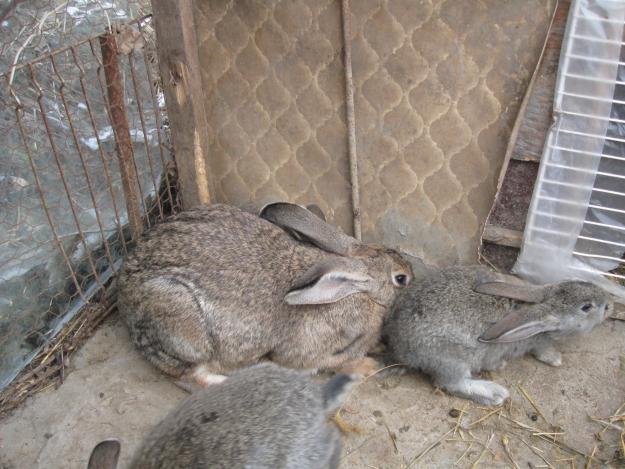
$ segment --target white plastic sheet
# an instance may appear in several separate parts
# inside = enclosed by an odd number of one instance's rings
[[[625,288],[609,280],[605,276],[625,279],[625,274],[613,271],[621,264],[625,246],[625,54],[623,46],[623,29],[625,17],[625,0],[574,0],[571,6],[561,56],[554,105],[554,123],[548,134],[528,215],[521,252],[513,271],[539,284],[575,278],[593,281],[624,297]]]

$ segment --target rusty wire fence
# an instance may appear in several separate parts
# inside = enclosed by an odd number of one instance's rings
[[[0,239],[0,389],[6,386],[50,341],[66,323],[80,313],[88,303],[101,300],[125,253],[142,229],[176,211],[179,205],[163,95],[159,83],[151,16],[146,16],[122,24],[118,23],[102,35],[88,37],[45,53],[27,62],[13,63],[0,78]]]
[[[12,66],[31,61],[44,54],[100,33],[114,24],[129,21],[151,14],[150,0],[6,0],[0,3],[0,73],[9,70]]]

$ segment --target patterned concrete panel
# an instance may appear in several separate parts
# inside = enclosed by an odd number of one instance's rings
[[[545,36],[554,0],[355,0],[351,2],[353,67],[364,239],[399,247],[434,264],[472,261],[476,258],[479,229],[491,204],[510,129]],[[340,2],[336,0],[204,0],[196,2],[196,18],[211,142],[208,166],[214,175],[216,199],[242,206],[257,206],[266,201],[280,199],[319,204],[331,220],[351,232],[351,206],[345,118]]]
[[[361,172],[364,237],[397,246],[434,264],[472,261],[476,258],[480,227],[492,201],[497,177],[514,117],[544,40],[553,3],[539,0],[509,1],[366,0],[353,3],[353,63],[356,92],[357,141]]]
[[[331,0],[320,1],[286,0],[257,1],[211,0],[196,2],[196,23],[199,36],[199,49],[211,139],[208,165],[214,175],[216,200],[242,206],[257,207],[266,202],[279,199],[305,203],[316,202],[331,220],[350,233],[352,221],[344,103],[344,83],[340,7],[339,3]]]

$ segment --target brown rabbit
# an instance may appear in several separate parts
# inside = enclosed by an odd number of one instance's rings
[[[167,374],[204,385],[224,381],[223,373],[264,360],[270,360],[287,367],[326,370],[362,371],[362,365],[372,366],[363,356],[378,341],[383,321],[400,288],[408,284],[412,276],[410,265],[394,250],[365,245],[326,223],[308,210],[293,204],[277,203],[264,207],[260,217],[226,205],[202,207],[182,213],[150,230],[126,261],[119,278],[119,309],[129,327],[132,340],[148,360]]]

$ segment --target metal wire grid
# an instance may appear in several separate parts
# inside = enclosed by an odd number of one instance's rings
[[[178,209],[163,96],[156,75],[151,18],[147,17],[120,28],[118,33],[89,38],[46,54],[31,62],[18,65],[0,77],[0,138],[3,144],[0,166],[0,388],[4,387],[47,341],[91,299],[102,293],[106,284],[118,269],[130,243],[145,224],[150,225]],[[142,226],[131,226],[134,218]]]
[[[625,262],[623,255],[625,248],[625,65],[623,59],[624,41],[595,36],[597,22],[611,24],[622,28],[622,21],[596,17],[590,18],[581,14],[579,8],[582,2],[576,2],[570,25],[569,44],[561,62],[560,78],[555,100],[560,104],[557,131],[547,141],[534,201],[525,235],[525,243],[530,245],[539,239],[557,246],[564,245],[576,229],[577,223],[581,221],[581,229],[572,249],[572,255],[584,262],[570,267],[591,273],[597,269],[609,277],[625,280],[621,267]],[[609,65],[615,68],[615,79],[609,79],[584,71],[584,63]],[[578,91],[588,82],[609,88],[610,98],[591,93]],[[589,44],[601,47],[607,57],[616,53],[618,60],[588,53],[575,53]],[[588,110],[590,104],[604,103],[609,111],[603,116]],[[581,220],[574,214],[577,209],[581,215]],[[600,145],[600,151],[588,149]]]
[[[11,67],[20,63],[29,62],[41,55],[92,36],[119,22],[124,22],[143,17],[151,12],[149,0],[9,0],[0,4],[0,73],[8,71]]]

